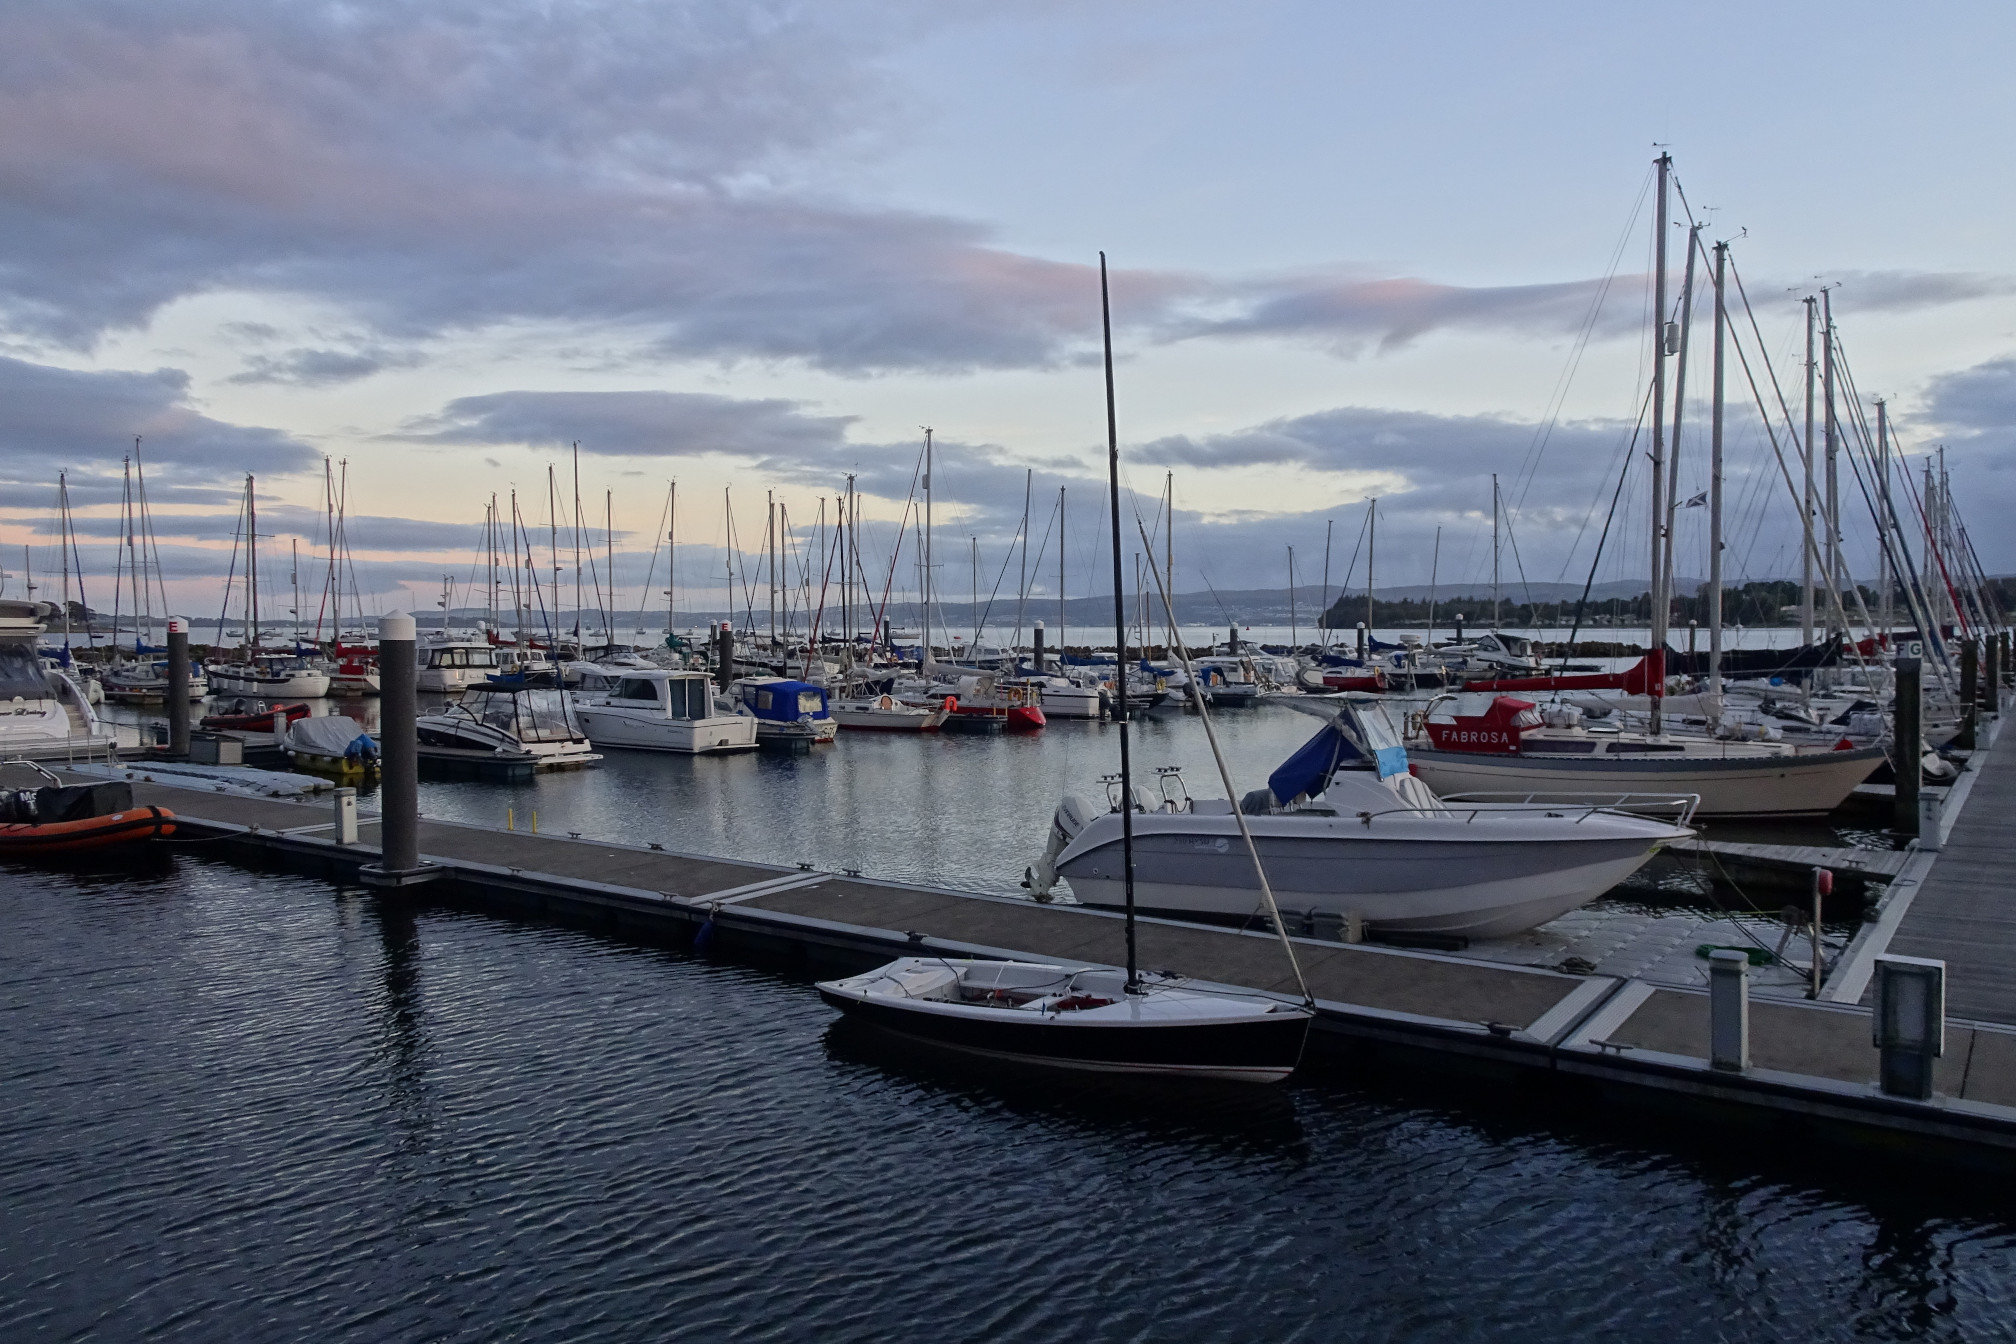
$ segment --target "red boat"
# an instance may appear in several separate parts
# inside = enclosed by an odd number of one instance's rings
[[[172,836],[176,828],[173,812],[151,804],[108,815],[77,820],[37,824],[0,824],[0,859],[34,858],[80,852]]]
[[[1652,693],[1650,688],[1664,684],[1665,660],[1663,651],[1649,651],[1635,666],[1616,673],[1549,675],[1512,678],[1465,679],[1462,690],[1476,692],[1506,692],[1610,689],[1640,695]]]
[[[1387,681],[1384,669],[1375,667],[1368,669],[1344,669],[1324,670],[1321,675],[1321,683],[1325,690],[1335,692],[1356,692],[1377,693],[1387,690]]]
[[[203,716],[198,725],[205,729],[229,729],[259,731],[272,729],[276,715],[282,716],[287,724],[306,717],[312,712],[307,704],[298,702],[290,705],[272,705],[249,711],[242,708],[244,701],[234,703],[233,712]]]

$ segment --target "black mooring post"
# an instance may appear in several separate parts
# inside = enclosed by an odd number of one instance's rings
[[[1895,665],[1895,704],[1893,730],[1893,767],[1895,775],[1893,829],[1908,836],[1918,836],[1923,746],[1921,708],[1921,661],[1915,658],[1899,658]]]
[[[173,617],[169,619],[167,632],[168,660],[167,713],[169,730],[168,752],[175,759],[186,760],[190,750],[190,695],[191,664],[189,646],[189,626],[186,618]]]
[[[1979,673],[1980,645],[1972,638],[1961,641],[1961,665],[1959,702],[1960,727],[1954,743],[1957,747],[1971,750],[1975,745],[1976,722],[1979,715],[1982,697]],[[1990,655],[1992,667],[1992,645]]]

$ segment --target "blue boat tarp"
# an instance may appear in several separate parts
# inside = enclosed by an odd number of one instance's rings
[[[820,720],[828,717],[826,692],[821,688],[805,682],[779,679],[745,683],[740,688],[742,702],[756,718],[777,722],[797,722],[802,716]]]
[[[1404,748],[1380,711],[1362,715],[1347,704],[1336,717],[1278,767],[1268,778],[1268,790],[1279,805],[1300,797],[1321,795],[1336,770],[1360,765],[1374,768],[1382,779],[1409,772],[1409,765]]]

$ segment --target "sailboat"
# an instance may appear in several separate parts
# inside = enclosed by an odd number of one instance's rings
[[[822,998],[837,1009],[901,1034],[972,1053],[1054,1067],[1105,1073],[1163,1075],[1255,1082],[1280,1081],[1299,1065],[1314,1007],[1256,995],[1199,991],[1174,978],[1143,975],[1138,966],[1130,813],[1122,812],[1127,963],[1125,969],[963,958],[906,957],[859,976],[817,984]],[[1127,614],[1122,583],[1117,428],[1114,404],[1110,311],[1102,253],[1101,270],[1113,549],[1116,648],[1127,647]],[[1122,796],[1132,794],[1126,686],[1123,678],[1115,682]]]
[[[152,609],[156,595],[160,597],[165,620],[167,605],[145,491],[144,465],[140,457],[140,440],[136,437],[134,455],[123,463],[122,530],[115,562],[113,644],[117,648],[122,573],[128,577],[133,603],[134,633],[131,659],[118,658],[101,676],[105,699],[128,704],[161,704],[167,700],[168,682],[164,648],[147,645],[146,640],[157,618]],[[201,701],[211,690],[201,669],[192,665],[187,695],[191,701]]]
[[[330,675],[296,655],[272,656],[261,650],[257,550],[257,521],[254,477],[247,475],[244,494],[245,576],[245,639],[237,661],[208,668],[211,689],[219,694],[263,696],[296,699],[321,698],[330,692]]]
[[[1445,799],[1473,792],[1557,797],[1584,793],[1697,793],[1700,816],[1820,816],[1835,809],[1888,758],[1882,746],[1802,752],[1785,742],[1722,740],[1668,733],[1664,724],[1668,609],[1672,582],[1671,510],[1668,500],[1666,359],[1684,351],[1682,324],[1668,322],[1666,241],[1671,157],[1663,153],[1656,161],[1654,346],[1651,397],[1652,589],[1648,656],[1635,672],[1650,702],[1645,733],[1595,734],[1566,718],[1552,724],[1529,700],[1477,696],[1423,716],[1427,745],[1409,745],[1414,774]],[[1724,281],[1727,245],[1715,247],[1715,317],[1710,486],[1710,695],[1721,694],[1721,558],[1724,343],[1729,328]],[[1573,678],[1537,678],[1561,690]],[[1689,233],[1690,269],[1696,237]]]

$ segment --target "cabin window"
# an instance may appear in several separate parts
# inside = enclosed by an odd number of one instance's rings
[[[1610,754],[1626,754],[1674,753],[1684,751],[1683,745],[1678,743],[1623,741],[1617,741],[1610,744]]]
[[[818,714],[824,710],[823,695],[818,690],[804,690],[798,694],[798,711],[802,714]]]
[[[1586,739],[1540,739],[1530,739],[1525,751],[1552,754],[1592,754],[1599,743]]]
[[[50,698],[53,692],[38,656],[34,652],[32,642],[10,643],[0,644],[0,700]]]
[[[624,678],[618,682],[613,698],[632,700],[657,701],[656,683],[646,678]]]
[[[494,653],[491,649],[485,648],[466,652],[468,666],[479,668],[493,668],[497,666]]]
[[[767,690],[758,690],[755,695],[755,708],[761,711],[767,711],[771,709],[773,700],[772,693]]]
[[[518,700],[519,736],[526,741],[564,741],[580,736],[571,713],[571,704],[566,692],[558,689],[532,689],[510,697],[498,697]]]

